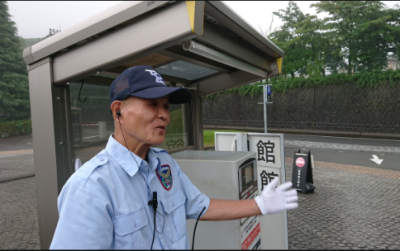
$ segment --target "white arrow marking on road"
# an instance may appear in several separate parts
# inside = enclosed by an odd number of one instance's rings
[[[371,160],[378,164],[379,165],[382,163],[383,159],[380,159],[376,156],[378,155],[372,155],[373,157],[373,158],[369,160]]]

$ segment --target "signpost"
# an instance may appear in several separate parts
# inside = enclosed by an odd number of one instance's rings
[[[259,87],[263,87],[263,102],[257,104],[263,104],[264,114],[264,132],[267,133],[267,104],[272,104],[271,91],[271,84],[267,84],[269,85],[259,85]]]

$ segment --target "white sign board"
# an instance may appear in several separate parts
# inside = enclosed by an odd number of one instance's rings
[[[219,132],[215,132],[215,151],[248,151],[247,146],[247,134],[245,133],[241,133]]]
[[[276,177],[279,177],[279,184],[285,183],[284,148],[284,138],[283,134],[261,133],[248,133],[247,138],[249,142],[249,151],[256,152],[258,179],[258,183],[259,195],[265,187]],[[282,212],[276,214],[268,215],[261,218],[261,249],[288,249],[287,212]]]
[[[257,133],[248,133],[247,138],[249,142],[249,151],[256,152],[257,158],[257,165],[260,166],[279,168],[283,168],[282,161],[282,155],[284,158],[283,151],[282,142],[283,134]]]
[[[285,173],[284,150],[284,134],[260,133],[233,133],[215,132],[215,151],[250,151],[256,153],[258,180],[258,194],[260,194],[265,186],[269,184],[275,177],[279,178],[280,185],[286,181]],[[287,215],[286,212],[279,213],[260,217],[260,225],[261,249],[288,249]],[[236,140],[236,147],[232,147],[235,145]]]

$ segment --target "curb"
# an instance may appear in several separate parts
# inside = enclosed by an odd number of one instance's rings
[[[35,174],[26,174],[24,175],[18,175],[14,177],[2,179],[0,179],[0,184],[3,183],[4,183],[17,180],[22,179],[33,177],[35,177]]]
[[[371,133],[358,133],[352,132],[330,131],[316,131],[312,130],[290,129],[284,129],[268,128],[268,132],[275,133],[298,134],[314,135],[327,136],[334,136],[343,137],[345,136],[359,138],[367,138],[390,139],[395,139],[400,140],[400,135],[398,134]],[[235,130],[251,132],[264,132],[264,128],[258,128],[260,127],[254,128],[248,127],[244,128],[240,127],[215,126],[203,125],[203,129],[212,129],[231,130]]]

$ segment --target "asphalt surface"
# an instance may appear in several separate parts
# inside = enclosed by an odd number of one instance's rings
[[[377,139],[369,138],[359,138],[339,137],[325,136],[311,135],[289,134],[285,134],[283,139],[288,140],[307,141],[325,143],[335,143],[355,145],[362,145],[377,146],[396,147],[400,147],[400,140]]]
[[[12,137],[4,139],[0,139],[0,152],[8,151],[23,150],[29,149],[33,149],[32,139],[32,135],[30,134],[28,135],[19,136],[15,137]]]
[[[314,157],[315,167],[313,171],[314,181],[317,188],[314,193],[306,194],[299,193],[299,209],[288,211],[288,223],[289,249],[329,249],[400,249],[400,206],[400,170],[399,166],[400,154],[400,143],[395,140],[361,139],[298,135],[285,135],[285,146],[286,180],[291,180],[294,150],[303,148],[309,150]],[[38,230],[36,199],[36,187],[34,173],[32,141],[30,135],[0,140],[0,249],[40,249]],[[84,148],[75,154],[82,159],[89,158],[100,150],[101,146]],[[379,165],[370,160],[374,154],[384,161]]]

